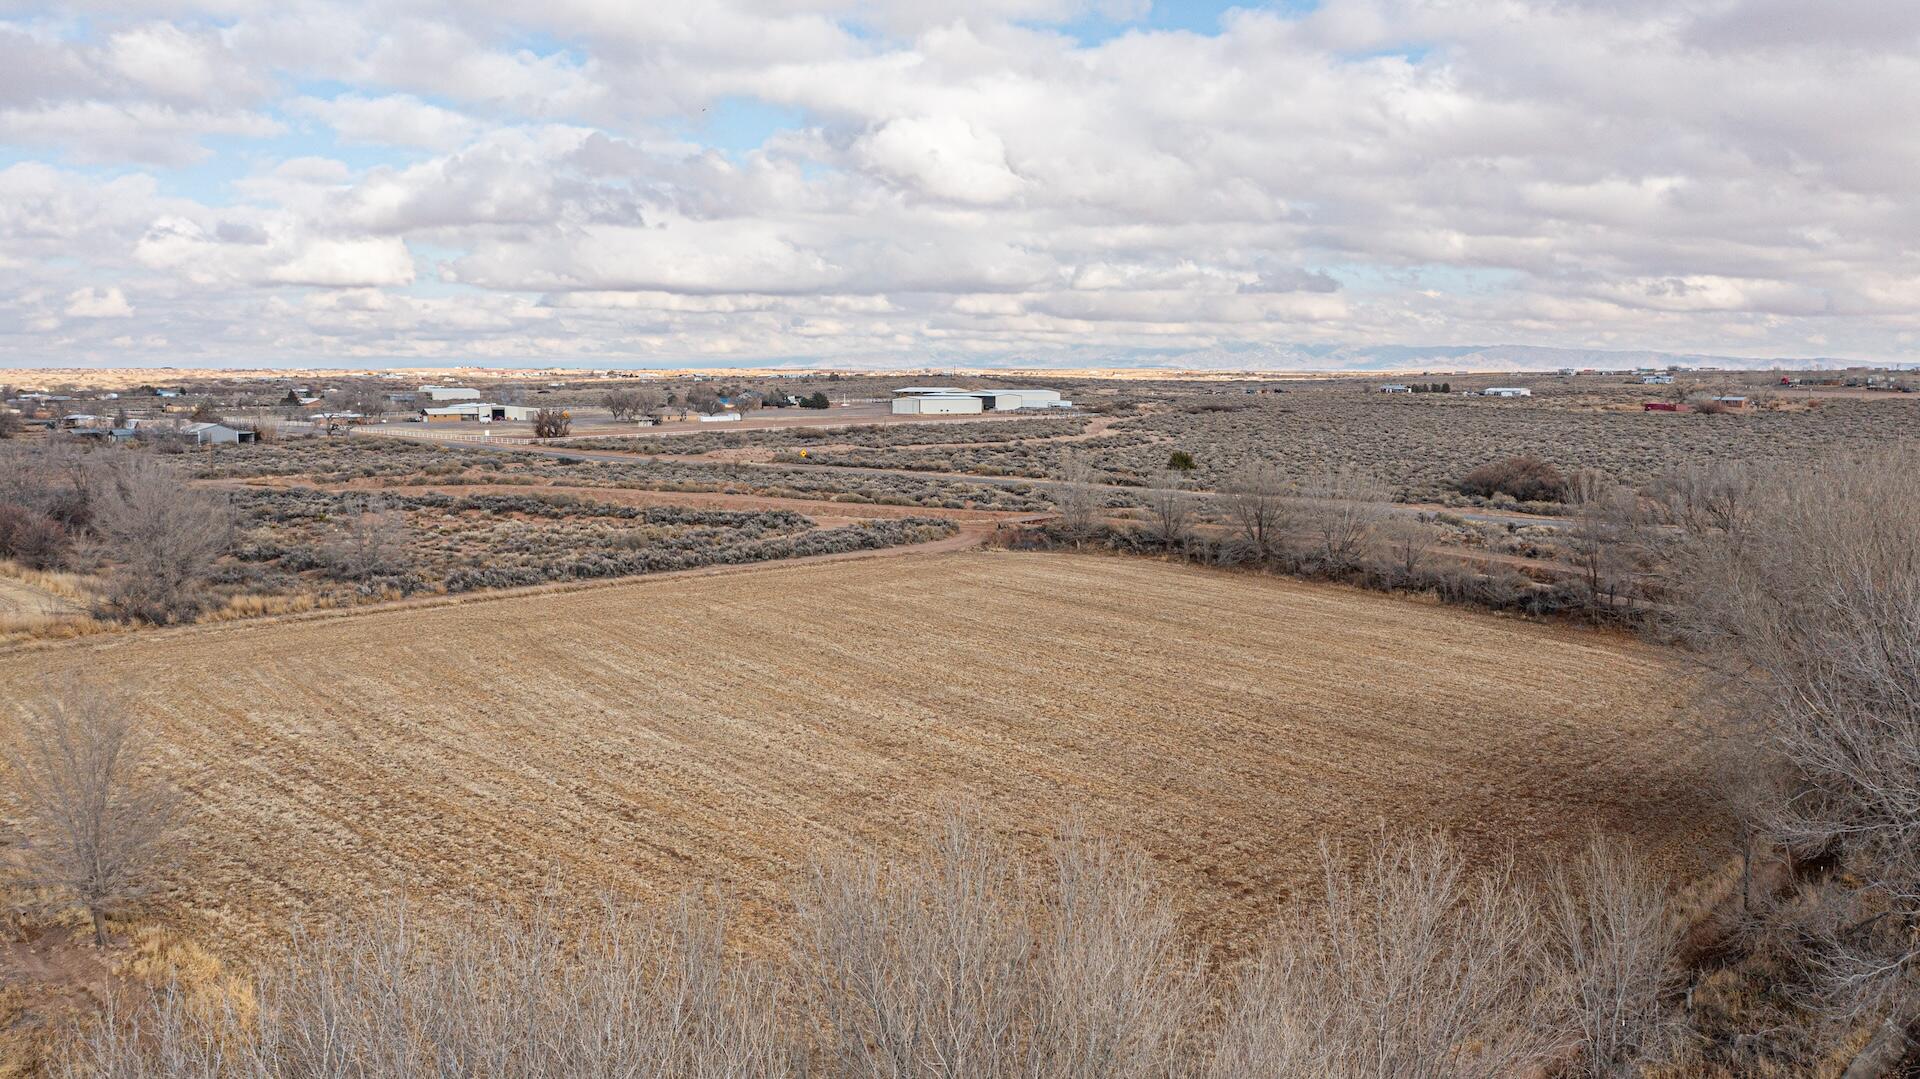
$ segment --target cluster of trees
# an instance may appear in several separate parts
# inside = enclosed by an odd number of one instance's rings
[[[1356,566],[1389,539],[1405,558],[1417,565],[1438,539],[1438,530],[1428,523],[1392,516],[1392,489],[1369,473],[1353,468],[1296,478],[1267,463],[1250,466],[1218,493],[1206,494],[1189,489],[1186,478],[1192,457],[1178,452],[1140,495],[1145,507],[1144,535],[1161,550],[1183,552],[1194,548],[1203,520],[1221,521],[1236,550],[1214,552],[1219,561],[1285,561],[1291,566],[1338,574]],[[1100,533],[1109,496],[1086,455],[1069,451],[1050,494],[1059,509],[1059,529],[1078,542]]]
[[[1560,491],[1568,509],[1556,543],[1577,574],[1570,586],[1585,612],[1627,615],[1651,634],[1684,645],[1698,662],[1720,674],[1714,693],[1734,718],[1723,746],[1729,806],[1741,824],[1740,942],[1782,965],[1767,976],[1791,983],[1791,1025],[1836,1021],[1842,1032],[1880,1024],[1848,1076],[1882,1075],[1912,1049],[1908,1034],[1920,1023],[1920,623],[1920,447],[1841,455],[1790,468],[1717,462],[1679,467],[1638,490],[1592,470],[1563,477],[1526,458],[1500,464],[1492,480]],[[1207,509],[1241,550],[1291,569],[1354,565],[1369,549],[1410,580],[1434,537],[1415,520],[1383,516],[1388,493],[1363,476],[1342,473],[1298,480],[1256,468],[1237,477]],[[1164,551],[1191,544],[1200,501],[1170,471],[1146,492],[1146,521],[1137,534]],[[1070,535],[1097,531],[1104,496],[1085,460],[1073,460],[1062,478],[1061,523]],[[1785,867],[1785,885],[1756,886],[1755,864]],[[1735,1040],[1764,1042],[1766,1032],[1746,1032]]]
[[[532,424],[534,438],[555,438],[564,437],[571,433],[571,416],[566,410],[555,408],[542,408],[536,412]]]
[[[206,603],[209,572],[232,538],[236,520],[228,501],[217,492],[191,485],[179,467],[150,453],[96,453],[57,441],[0,450],[0,557],[14,559],[34,568],[105,572],[103,609],[119,618],[163,624],[193,619]]]

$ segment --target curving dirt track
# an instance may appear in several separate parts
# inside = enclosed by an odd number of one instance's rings
[[[904,851],[948,806],[965,805],[992,826],[1035,843],[1076,806],[1093,829],[1136,841],[1156,860],[1191,926],[1229,954],[1255,938],[1296,887],[1309,886],[1320,839],[1361,839],[1379,826],[1454,825],[1481,847],[1550,854],[1597,828],[1634,835],[1682,871],[1722,822],[1704,802],[1685,686],[1662,652],[1622,639],[1323,586],[1127,559],[966,551],[660,580],[279,622],[195,627],[72,642],[0,657],[0,679],[14,685],[71,670],[134,687],[167,739],[167,764],[199,805],[205,837],[182,899],[210,940],[230,950],[277,939],[291,919],[343,913],[387,895],[528,897],[558,879],[584,897],[605,889],[662,897],[707,887],[740,901],[750,935],[778,916],[784,886],[810,852],[845,844]]]

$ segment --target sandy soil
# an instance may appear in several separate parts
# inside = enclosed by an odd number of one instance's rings
[[[15,616],[55,616],[81,612],[81,607],[69,599],[41,589],[17,579],[0,575],[0,615]]]
[[[0,680],[14,685],[74,669],[133,687],[168,740],[166,767],[191,792],[205,837],[183,897],[199,931],[226,949],[279,938],[289,920],[343,912],[401,893],[427,905],[471,895],[523,898],[558,879],[582,897],[607,889],[660,897],[706,887],[742,902],[749,934],[777,916],[786,883],[811,853],[845,844],[904,851],[947,808],[967,806],[991,825],[1035,842],[1076,806],[1094,828],[1139,842],[1161,867],[1191,925],[1229,951],[1246,944],[1311,873],[1321,837],[1360,839],[1378,826],[1451,825],[1485,847],[1553,851],[1595,828],[1631,834],[1678,863],[1721,823],[1703,802],[1681,678],[1661,652],[1620,639],[1316,585],[1107,557],[966,552],[614,584],[564,592],[90,639],[0,656]]]

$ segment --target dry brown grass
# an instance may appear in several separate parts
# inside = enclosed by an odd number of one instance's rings
[[[630,583],[464,603],[158,631],[0,656],[0,682],[74,671],[135,685],[163,740],[166,766],[198,805],[206,837],[178,899],[220,951],[279,938],[290,919],[346,912],[400,894],[430,910],[456,896],[524,901],[558,878],[577,890],[666,898],[707,886],[741,903],[749,937],[780,917],[787,887],[810,851],[835,843],[902,855],[957,801],[980,805],[983,824],[1036,852],[1068,807],[1080,806],[1088,829],[1139,844],[1165,879],[1181,922],[1230,955],[1250,950],[1296,890],[1315,890],[1317,842],[1366,837],[1382,823],[1457,828],[1469,849],[1544,854],[1581,846],[1591,829],[1631,836],[1672,870],[1691,876],[1702,844],[1725,826],[1706,800],[1684,680],[1663,653],[1623,638],[1483,616],[1338,588],[1098,557],[969,553],[760,570],[748,588],[734,575]]]

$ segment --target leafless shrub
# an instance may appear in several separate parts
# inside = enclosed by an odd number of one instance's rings
[[[571,433],[571,417],[566,411],[554,408],[542,408],[536,412],[533,422],[533,435],[538,438],[553,438],[564,437]]]
[[[66,529],[56,520],[31,508],[9,503],[0,503],[0,557],[13,559],[32,569],[48,569],[62,565],[70,545],[70,537]]]
[[[762,966],[726,958],[721,924],[684,906],[666,918],[612,908],[582,939],[570,938],[550,917],[471,916],[448,923],[420,925],[402,909],[297,943],[286,962],[264,969],[251,997],[213,1008],[173,990],[127,1021],[101,1025],[76,1050],[67,1072],[104,1079],[248,1076],[683,1076],[699,1079],[798,1073],[778,1018],[771,974]]]
[[[815,866],[798,901],[798,934],[794,970],[814,1020],[826,1032],[826,1074],[910,1077],[929,1074],[1107,1079],[1181,1074],[1203,1011],[1198,959],[1180,941],[1171,916],[1138,861],[1072,831],[1055,849],[1055,875],[1048,887],[1027,877],[1017,855],[950,819],[927,858],[906,868],[859,857]]]
[[[410,562],[408,549],[409,530],[405,513],[380,499],[374,499],[362,510],[336,526],[324,550],[324,556],[335,576],[349,580],[363,580],[404,572]]]
[[[1558,501],[1567,496],[1568,484],[1560,471],[1548,462],[1529,456],[1517,456],[1475,467],[1462,477],[1457,486],[1461,493],[1481,497],[1503,494],[1520,501]]]
[[[1070,827],[1054,847],[1051,872],[1033,872],[1023,855],[950,819],[922,858],[902,863],[855,855],[816,862],[796,891],[789,959],[771,968],[728,954],[719,920],[686,903],[664,918],[613,907],[583,934],[563,931],[553,918],[462,917],[427,925],[397,911],[308,939],[259,975],[248,995],[214,1008],[176,991],[94,1030],[71,1058],[68,1074],[109,1077],[249,1075],[574,1075],[976,1077],[983,1079],[1262,1079],[1269,1076],[1493,1077],[1565,1068],[1582,1042],[1594,1063],[1637,1059],[1652,1042],[1668,938],[1656,934],[1659,903],[1634,865],[1604,845],[1554,887],[1545,915],[1505,867],[1474,876],[1463,853],[1442,838],[1383,842],[1351,873],[1331,851],[1324,857],[1325,891],[1237,979],[1224,1016],[1217,1014],[1201,956],[1188,946],[1140,860]]]
[[[228,501],[219,494],[187,484],[179,471],[146,455],[127,455],[119,460],[98,501],[94,524],[114,565],[107,585],[107,606],[120,617],[162,624],[191,619],[203,607],[206,577],[218,555],[228,546],[233,530],[233,514]]]
[[[1659,476],[1648,493],[1663,522],[1688,537],[1721,533],[1736,548],[1752,528],[1754,516],[1763,505],[1762,486],[1766,479],[1761,468],[1738,462],[1715,462],[1685,465]]]
[[[1561,1001],[1540,948],[1540,916],[1507,869],[1477,877],[1469,873],[1465,856],[1450,842],[1437,836],[1415,841],[1380,843],[1353,876],[1342,870],[1337,852],[1324,854],[1325,897],[1295,921],[1277,944],[1253,963],[1239,982],[1209,1075],[1221,1079],[1277,1075],[1413,1077],[1522,1075],[1545,1066],[1569,1049]]]
[[[1277,468],[1264,464],[1255,464],[1241,471],[1225,489],[1221,499],[1221,508],[1239,535],[1252,549],[1255,557],[1263,559],[1277,551],[1289,521],[1288,483]]]
[[[96,945],[107,945],[106,917],[154,892],[179,853],[180,806],[175,793],[149,771],[151,747],[137,713],[123,700],[67,684],[29,705],[6,756],[22,821],[23,841],[17,851],[17,869],[27,883],[83,906],[91,917]]]
[[[1034,943],[1019,898],[1027,887],[1016,864],[1007,862],[982,838],[953,823],[943,835],[935,856],[917,869],[890,868],[868,857],[814,866],[797,903],[799,969],[803,993],[827,1035],[830,1073],[909,1078],[933,1070],[952,1075],[1011,1075],[1018,1071],[1023,1046],[1018,1025],[1025,1007],[1022,969]]]
[[[1633,1075],[1636,1067],[1661,1055],[1675,1029],[1665,999],[1677,987],[1676,956],[1678,943],[1662,889],[1633,852],[1616,842],[1596,837],[1574,866],[1557,868],[1547,887],[1546,922],[1549,947],[1566,981],[1572,1021],[1581,1043],[1580,1074],[1597,1078]]]
[[[1026,1074],[1075,1079],[1165,1076],[1184,1074],[1200,1048],[1205,996],[1200,957],[1183,944],[1170,910],[1138,857],[1122,852],[1110,842],[1091,839],[1075,829],[1056,847],[1054,885],[1039,967],[1032,1058]]]
[[[94,505],[106,470],[101,465],[102,458],[70,443],[51,441],[37,445],[10,445],[0,450],[0,505],[11,505],[50,518],[71,532],[79,532],[91,527]]]

